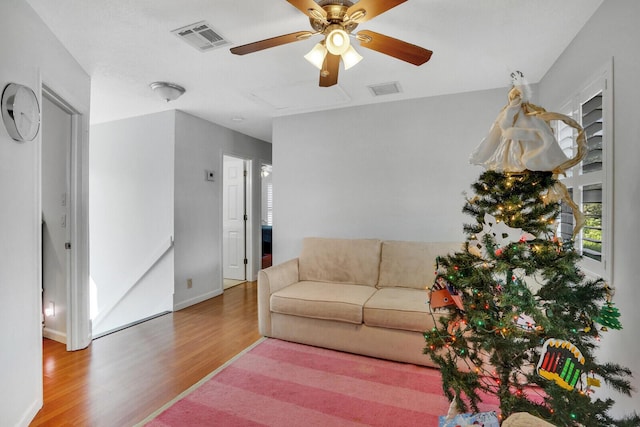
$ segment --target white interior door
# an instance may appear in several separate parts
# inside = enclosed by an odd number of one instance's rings
[[[246,219],[246,175],[245,160],[229,156],[224,156],[223,163],[223,269],[224,279],[246,280]]]
[[[72,121],[72,116],[46,97],[43,97],[42,104],[42,274],[44,326],[43,336],[63,343],[67,342],[67,319],[68,285],[70,269],[70,258],[67,244],[70,240],[69,224],[70,216],[69,208],[70,204],[69,180]]]

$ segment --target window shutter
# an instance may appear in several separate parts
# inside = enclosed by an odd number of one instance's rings
[[[603,124],[602,101],[602,93],[599,93],[581,105],[582,115],[582,125],[585,131],[585,135],[587,140],[588,152],[582,163],[582,172],[585,173],[593,172],[602,170],[603,152]]]
[[[572,209],[569,205],[562,201],[561,206],[561,211],[559,221],[559,228],[558,233],[563,241],[568,241],[572,239],[572,237],[574,226],[574,218]],[[568,191],[572,199],[573,197],[573,189],[568,187]]]
[[[585,216],[585,225],[582,232],[582,252],[583,256],[588,257],[597,261],[602,261],[602,183],[582,187],[583,198],[582,210]]]
[[[572,199],[584,214],[585,223],[580,232],[575,237],[575,247],[583,257],[582,266],[588,272],[612,281],[612,273],[610,269],[612,254],[611,228],[612,208],[611,204],[612,180],[612,172],[610,162],[612,158],[612,137],[613,105],[610,87],[612,72],[611,64],[607,64],[581,91],[573,95],[563,108],[557,110],[576,120],[584,129],[587,145],[587,153],[581,163],[567,172],[565,176],[559,176],[560,181],[566,186]],[[574,157],[577,148],[575,144],[576,132],[563,122],[557,121],[555,129],[558,142],[567,157]],[[557,236],[566,241],[573,239],[573,231],[575,224],[572,210],[566,203],[561,203],[561,211],[557,221]]]

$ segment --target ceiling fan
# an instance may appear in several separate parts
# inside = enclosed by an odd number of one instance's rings
[[[360,46],[371,49],[418,66],[428,61],[432,55],[432,51],[391,37],[368,30],[363,30],[354,35],[351,34],[359,24],[367,21],[408,0],[360,0],[355,3],[348,0],[321,0],[317,3],[313,0],[286,0],[292,5],[307,15],[314,31],[301,31],[271,38],[235,47],[229,50],[234,54],[243,55],[289,43],[308,39],[316,34],[321,34],[325,37],[304,57],[321,70],[319,84],[322,88],[337,84],[339,67],[341,59],[347,70],[362,59],[350,43],[349,36],[354,37],[360,42]]]

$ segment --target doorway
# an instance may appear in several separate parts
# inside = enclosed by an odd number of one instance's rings
[[[248,212],[249,188],[249,173],[251,161],[246,159],[229,155],[223,155],[223,213],[222,217],[223,223],[223,276],[225,289],[247,281],[247,268],[249,264],[248,238],[251,234]]]
[[[82,113],[88,106],[78,110],[61,97],[51,87],[42,83],[41,124],[38,159],[40,178],[39,192],[42,218],[40,238],[42,251],[38,267],[42,292],[42,310],[43,336],[65,343],[68,351],[86,348],[91,342],[91,325],[89,317],[89,254],[88,201],[86,192],[88,184],[88,143],[86,131],[88,127],[88,117]]]
[[[261,200],[262,205],[261,210],[261,268],[264,269],[272,265],[272,244],[273,204],[272,165],[268,164],[261,164],[261,189],[262,193]]]
[[[43,337],[67,344],[68,294],[71,264],[70,257],[70,214],[69,207],[71,202],[70,183],[71,148],[72,138],[72,113],[61,105],[54,99],[45,94],[42,98],[42,167],[41,171],[42,205],[42,289]]]

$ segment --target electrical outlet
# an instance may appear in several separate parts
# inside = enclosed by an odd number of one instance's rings
[[[45,316],[50,317],[55,317],[55,303],[52,301],[50,301],[48,306],[44,309]]]
[[[192,280],[193,279],[189,278],[187,280],[187,288],[190,289],[191,289],[193,285]]]

